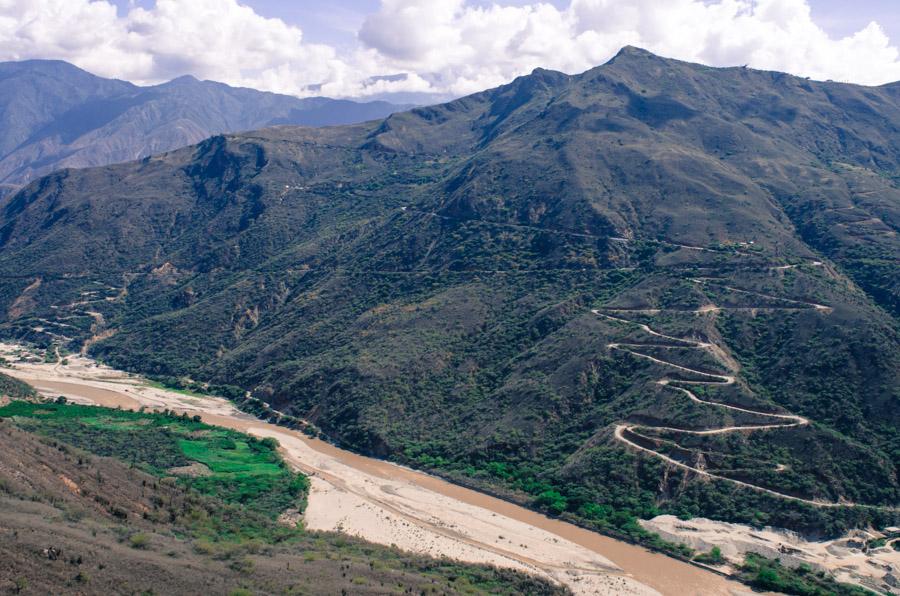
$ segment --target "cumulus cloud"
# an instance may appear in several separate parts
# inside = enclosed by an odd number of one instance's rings
[[[610,58],[623,45],[637,45],[661,55],[713,65],[747,64],[756,68],[788,71],[798,75],[868,84],[879,84],[900,79],[900,56],[882,29],[875,22],[850,37],[832,40],[812,19],[807,0],[575,0],[563,9],[539,2],[523,6],[470,7],[462,0],[383,0],[379,11],[367,19],[358,35],[363,43],[404,66],[415,69],[434,68],[446,73],[452,91],[466,93],[485,83],[496,84],[539,66],[572,73],[585,70]]]
[[[843,39],[831,39],[812,19],[807,0],[573,0],[563,8],[539,1],[508,6],[501,0],[487,6],[474,6],[463,0],[382,0],[379,10],[367,16],[358,33],[358,47],[341,49],[305,41],[302,30],[278,19],[264,18],[237,0],[158,0],[151,9],[135,7],[120,15],[108,0],[0,0],[0,59],[54,58],[67,60],[97,74],[146,83],[160,82],[183,74],[296,95],[361,96],[399,91],[428,92],[459,95],[498,85],[540,66],[575,73],[607,61],[622,45],[637,45],[662,55],[714,65],[744,64],[816,78],[876,84],[900,80],[900,54],[876,22]]]
[[[343,76],[347,66],[329,46],[304,43],[302,31],[279,20],[264,18],[234,0],[157,0],[153,9],[133,8],[124,16],[118,16],[115,6],[103,0],[0,0],[0,59],[51,58],[67,60],[97,74],[127,79],[140,83],[154,83],[185,74],[191,74],[235,84],[255,84],[288,92],[298,92],[307,84]]]

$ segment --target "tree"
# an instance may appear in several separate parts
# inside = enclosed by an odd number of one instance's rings
[[[567,509],[568,504],[566,498],[561,495],[557,490],[547,490],[537,495],[536,504],[540,507],[545,508],[554,514],[559,515]]]

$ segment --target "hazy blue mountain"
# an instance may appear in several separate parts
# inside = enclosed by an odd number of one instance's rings
[[[0,63],[0,195],[35,178],[61,168],[94,166],[132,160],[195,143],[214,134],[254,129],[279,124],[322,126],[346,124],[382,118],[403,108],[383,101],[364,103],[320,97],[303,99],[226,85],[185,76],[161,85],[141,87],[127,82],[100,78],[63,61],[30,60],[21,62]]]

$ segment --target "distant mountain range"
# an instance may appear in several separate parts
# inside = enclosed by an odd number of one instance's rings
[[[164,377],[234,385],[287,414],[308,420],[341,444],[475,484],[603,530],[645,539],[634,519],[664,512],[786,527],[816,535],[834,535],[854,526],[897,524],[900,515],[900,84],[870,87],[808,80],[780,73],[689,64],[628,47],[606,64],[575,76],[541,69],[501,87],[439,105],[394,114],[380,121],[326,128],[278,127],[256,132],[214,136],[195,146],[125,164],[54,172],[0,202],[0,335],[90,352],[112,365]],[[187,93],[184,101],[199,111],[214,102]],[[98,95],[119,83],[97,80]]]
[[[198,142],[214,134],[255,129],[276,125],[329,126],[379,119],[407,107],[380,101],[365,103],[319,97],[305,99],[225,85],[184,76],[161,85],[142,87],[123,81],[100,78],[63,61],[30,60],[0,63],[0,195],[35,178],[61,168],[95,166],[133,160]]]

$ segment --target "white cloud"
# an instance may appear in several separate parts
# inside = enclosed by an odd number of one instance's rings
[[[308,84],[350,78],[348,65],[329,46],[304,43],[302,31],[279,20],[264,18],[234,0],[158,0],[152,9],[132,8],[125,16],[119,17],[114,6],[104,0],[0,0],[0,59],[50,58],[66,60],[99,75],[126,79],[141,83],[155,83],[188,74],[238,85],[256,86],[277,91],[300,94]]]
[[[573,0],[563,9],[538,1],[529,4],[473,6],[462,0],[382,0],[380,9],[366,18],[359,31],[359,47],[345,51],[304,41],[302,30],[277,19],[264,18],[236,0],[158,0],[152,9],[133,8],[121,17],[107,0],[0,0],[0,60],[48,58],[65,59],[97,74],[152,84],[184,74],[297,95],[310,95],[309,85],[321,85],[320,93],[342,96],[405,91],[463,94],[498,85],[540,66],[574,74],[606,61],[624,44],[637,45],[662,55],[714,65],[742,64],[818,78],[874,84],[900,80],[900,54],[876,22],[851,36],[833,40],[813,22],[807,0]],[[371,80],[376,76],[408,72],[406,78]]]
[[[438,10],[428,10],[431,1],[409,0],[383,0],[380,11],[370,17],[361,30],[360,39],[370,47],[413,69],[436,68],[454,75],[449,77],[451,90],[459,93],[471,91],[473,84],[498,84],[538,66],[570,72],[582,71],[609,59],[622,45],[638,45],[661,55],[714,65],[748,64],[752,67],[784,71],[820,79],[831,79],[868,84],[879,84],[900,79],[900,54],[875,22],[849,38],[832,39],[813,22],[807,0],[572,0],[564,10],[539,2],[524,6],[479,8],[465,5],[461,0],[440,0]]]

